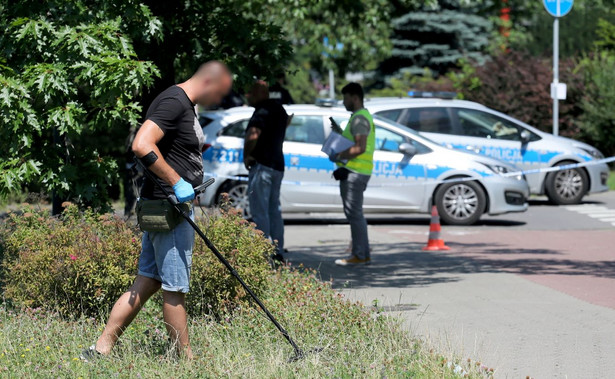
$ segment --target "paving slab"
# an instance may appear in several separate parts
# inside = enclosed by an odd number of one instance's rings
[[[335,266],[332,261],[344,255],[350,238],[348,225],[288,225],[285,231],[292,265],[300,264],[317,269],[323,280],[332,280],[333,286],[351,298],[369,305],[376,300],[378,305],[402,317],[409,330],[427,341],[443,353],[479,361],[495,369],[497,378],[615,378],[615,254],[615,231],[611,229],[595,230],[533,230],[509,228],[444,228],[443,236],[452,250],[448,252],[426,252],[421,250],[427,239],[427,229],[417,224],[371,225],[369,229],[373,261],[373,265],[353,268]]]

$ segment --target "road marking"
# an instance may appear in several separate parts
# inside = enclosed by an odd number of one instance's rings
[[[606,207],[593,204],[585,204],[583,205],[578,205],[568,206],[564,207],[564,209],[588,216],[592,218],[602,222],[611,223],[611,225],[615,226],[615,209],[610,209]]]
[[[615,211],[610,211],[612,212],[603,212],[587,214],[589,216],[593,218],[601,218],[615,216]]]
[[[608,212],[609,210],[608,208],[604,207],[588,207],[586,208],[566,208],[569,210],[575,211],[580,213],[584,213],[603,212]]]

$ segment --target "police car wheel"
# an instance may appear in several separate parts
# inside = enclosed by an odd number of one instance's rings
[[[468,181],[467,182],[449,183],[440,186],[435,193],[435,202],[442,222],[451,225],[471,225],[477,222],[485,211],[486,205],[486,196],[484,191],[480,185],[474,182]]]
[[[230,203],[233,207],[242,211],[244,218],[248,219],[251,218],[248,196],[248,185],[247,181],[228,181],[222,186],[217,199],[217,205],[220,205],[223,200],[222,194],[224,193],[228,194],[228,199]]]
[[[553,172],[548,174],[545,183],[545,191],[550,201],[555,204],[560,205],[578,204],[588,191],[589,183],[587,172],[580,168],[576,168]],[[569,164],[573,162],[566,162],[558,164],[561,165]]]

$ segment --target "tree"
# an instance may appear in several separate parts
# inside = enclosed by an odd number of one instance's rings
[[[597,20],[601,18],[611,22],[615,22],[615,15],[612,11],[615,6],[615,0],[575,0],[574,5],[570,13],[560,20],[560,56],[564,58],[574,56],[578,54],[591,52],[594,47],[594,42],[599,39]],[[553,47],[552,35],[553,19],[546,11],[541,1],[523,2],[514,2],[510,0],[512,26],[518,35],[524,36],[511,44],[511,49],[527,51],[536,56],[550,55]]]
[[[227,63],[235,75],[235,88],[240,91],[255,77],[271,80],[275,74],[273,67],[284,66],[293,54],[292,46],[278,24],[263,21],[262,17],[257,17],[243,9],[250,4],[255,7],[267,2],[263,0],[242,1],[238,0],[197,1],[199,0],[170,1],[144,0],[151,12],[162,24],[162,37],[155,41],[140,41],[134,45],[139,57],[153,61],[162,72],[161,78],[156,82],[145,102],[149,104],[151,98],[167,87],[188,77],[205,61],[216,59]],[[141,29],[135,29],[132,35],[135,40],[139,40]]]
[[[587,89],[584,94],[581,105],[583,112],[578,121],[581,136],[590,143],[592,143],[608,156],[615,156],[615,106],[615,89],[613,85],[615,78],[615,24],[603,19],[599,19],[597,33],[599,39],[595,41],[596,51],[586,56],[581,62],[580,67],[585,79]]]
[[[141,123],[144,110],[141,104],[148,104],[155,95],[168,86],[186,78],[205,60],[218,59],[228,63],[236,75],[237,83],[240,87],[254,76],[273,76],[272,67],[283,64],[292,55],[292,48],[278,26],[267,24],[245,12],[236,13],[245,5],[239,1],[149,1],[143,3],[132,0],[103,1],[89,0],[25,0],[16,2],[0,1],[0,49],[4,58],[0,63],[0,118],[2,122],[0,148],[0,194],[21,190],[25,186],[41,186],[44,191],[57,193],[57,200],[70,199],[81,205],[105,209],[109,203],[109,188],[118,178],[118,162],[122,161],[125,137]],[[54,211],[59,211],[58,201]]]
[[[114,180],[117,163],[105,153],[109,150],[104,137],[113,133],[116,129],[136,124],[142,107],[134,97],[150,84],[158,72],[150,62],[138,61],[129,38],[121,30],[121,20],[100,13],[84,16],[86,10],[79,10],[79,4],[68,2],[58,3],[45,14],[35,14],[36,4],[2,5],[0,48],[4,59],[0,76],[0,117],[2,124],[0,131],[0,167],[2,171],[0,182],[0,194],[20,190],[23,185],[35,183],[50,193],[55,192],[59,198],[72,199],[80,204],[104,209],[108,203],[108,188]],[[54,18],[55,11],[80,14],[72,20]]]
[[[249,13],[281,26],[284,32],[293,45],[295,53],[291,62],[281,62],[276,66],[276,70],[286,70],[291,92],[297,101],[313,102],[318,93],[314,80],[316,76],[326,76],[329,69],[333,70],[338,81],[349,72],[363,72],[375,69],[381,60],[389,56],[392,46],[389,37],[392,29],[390,21],[396,9],[404,9],[415,8],[423,4],[436,4],[437,0],[293,0],[251,0],[243,3],[244,7]],[[326,36],[328,40],[328,46],[323,42]]]
[[[396,6],[410,7],[425,3],[434,4],[437,0],[399,0],[395,1],[385,0],[291,0],[266,0],[254,1],[245,2],[245,7],[253,14],[268,15],[268,19],[273,23],[281,25],[297,51],[308,57],[311,67],[320,70],[334,68],[340,76],[350,71],[363,71],[374,68],[382,58],[390,54],[391,44],[388,38],[391,30],[390,21]],[[324,47],[323,40],[327,36],[329,41],[329,48]],[[338,52],[337,47],[343,45],[342,50]]]
[[[388,86],[381,89],[372,89],[369,93],[369,97],[407,97],[410,90],[417,91],[437,92],[441,91],[448,92],[454,92],[455,90],[452,80],[446,76],[442,76],[435,78],[433,73],[429,69],[425,69],[420,75],[413,75],[409,72],[402,72],[399,76],[391,78]]]
[[[479,2],[474,2],[470,7],[457,0],[439,0],[439,7],[424,6],[415,11],[411,11],[392,20],[393,32],[391,39],[393,46],[391,58],[384,61],[379,69],[383,75],[397,75],[403,72],[409,72],[413,74],[421,74],[425,68],[441,74],[456,66],[458,61],[463,58],[470,59],[482,63],[486,61],[487,57],[485,51],[489,44],[489,38],[493,27],[492,22],[485,17],[476,14],[481,8]]]
[[[595,47],[599,50],[604,49],[612,52],[615,51],[615,24],[612,23],[601,17],[598,21],[597,27],[596,34],[598,38],[594,43]]]

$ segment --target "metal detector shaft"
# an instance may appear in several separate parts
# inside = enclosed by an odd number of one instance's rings
[[[270,312],[258,297],[244,281],[235,269],[221,253],[184,210],[180,206],[180,204],[174,194],[170,194],[160,183],[156,178],[143,164],[137,157],[136,160],[137,164],[142,167],[145,174],[151,180],[163,191],[167,199],[192,227],[205,243],[205,244],[218,259],[238,281],[241,285],[249,294],[279,331],[293,348],[297,358],[303,357],[303,352],[297,345],[287,332]]]

